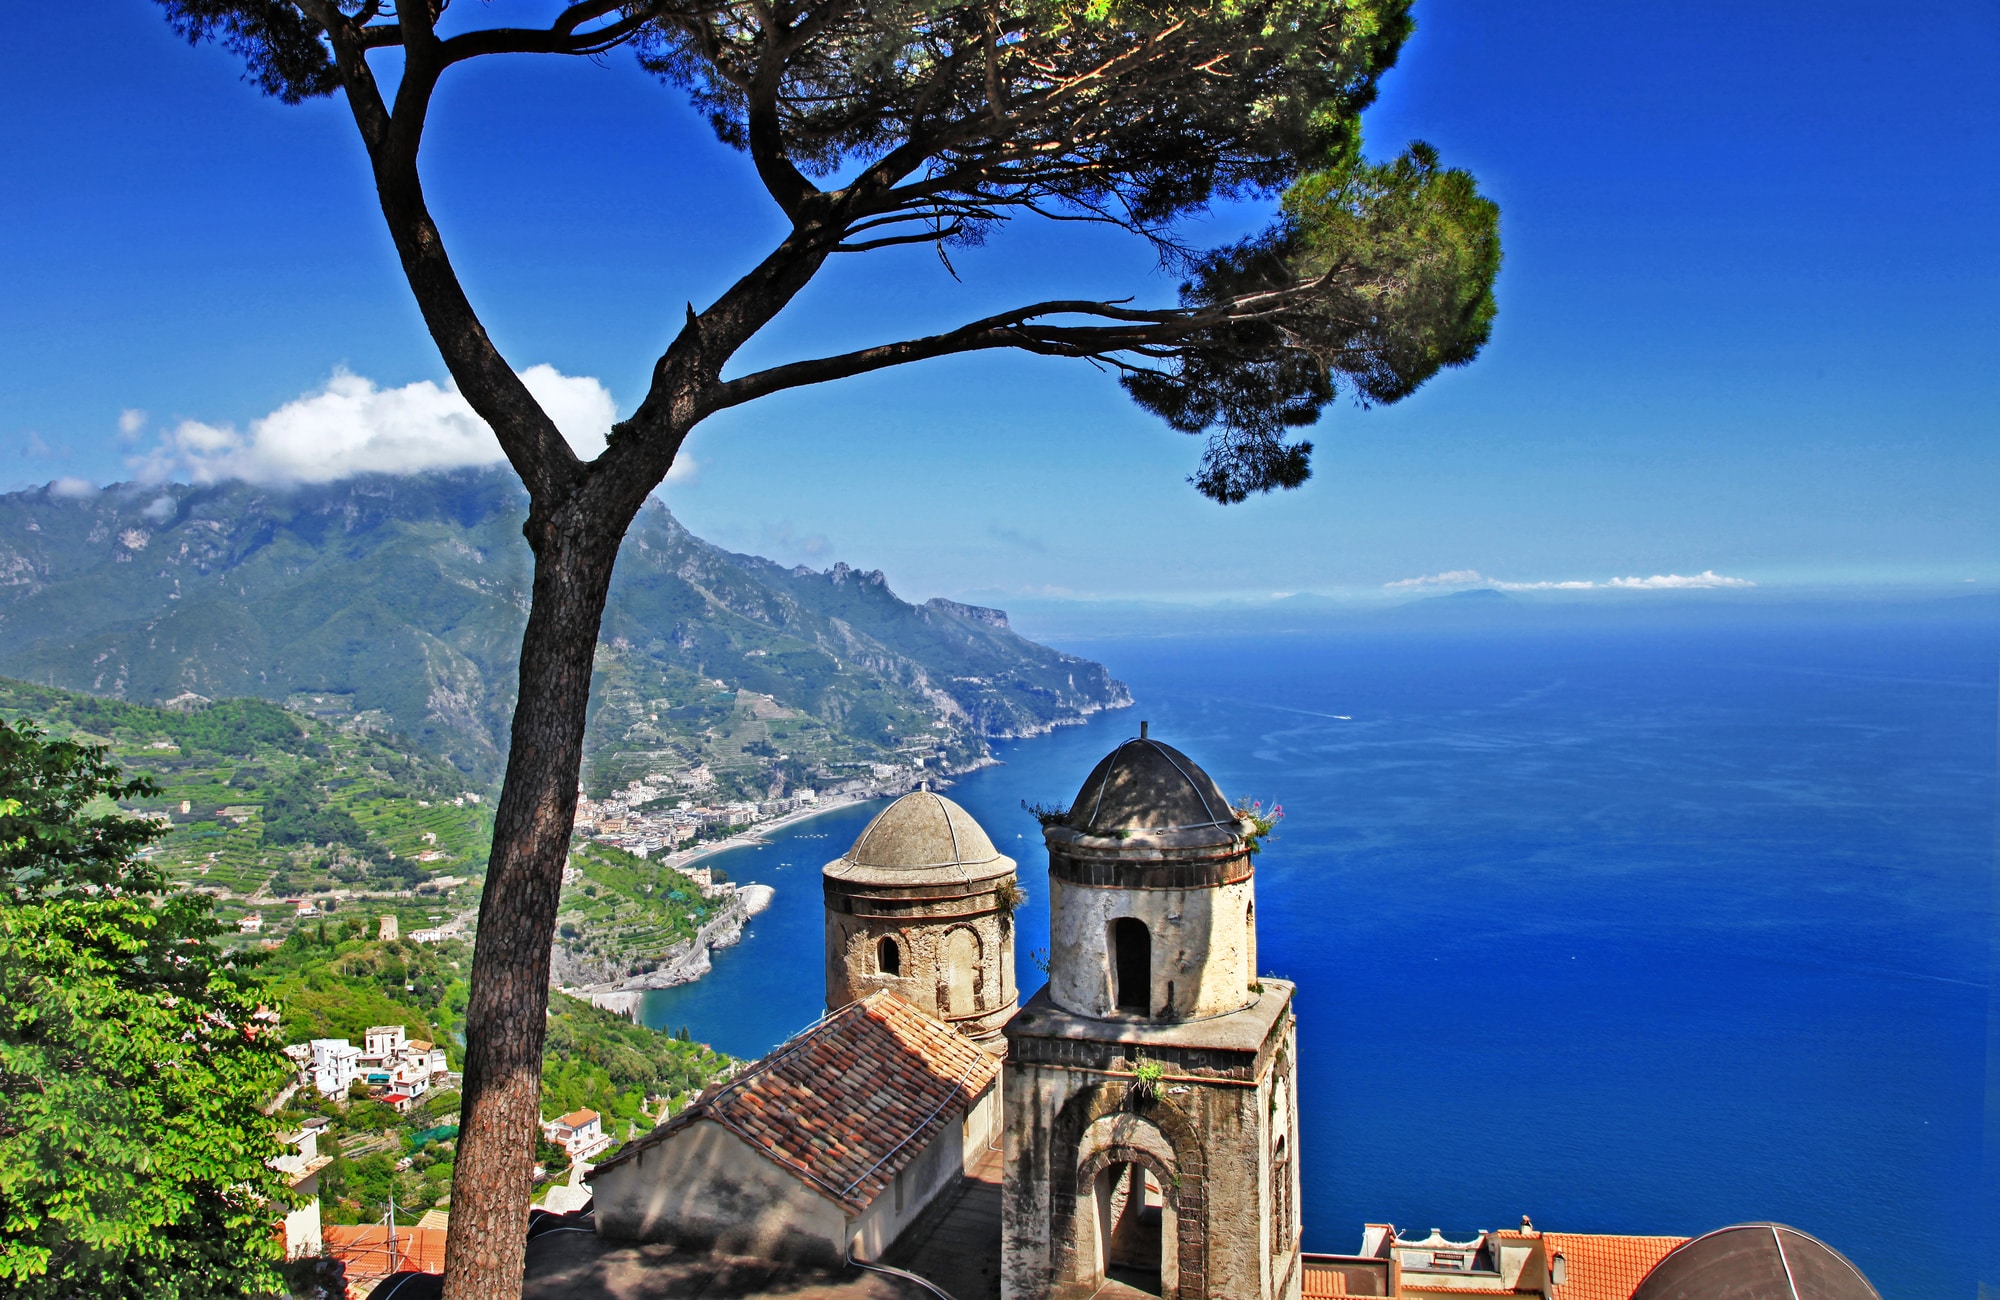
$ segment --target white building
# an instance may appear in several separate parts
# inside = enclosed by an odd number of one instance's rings
[[[415,1060],[405,1057],[397,1060],[391,1071],[388,1086],[391,1092],[403,1094],[413,1099],[420,1097],[429,1091],[431,1084],[431,1073],[427,1060]]]
[[[573,1162],[587,1161],[611,1145],[613,1139],[602,1131],[601,1116],[593,1110],[583,1109],[565,1115],[553,1121],[546,1121],[542,1126],[544,1138],[563,1147]]]
[[[415,930],[408,937],[411,942],[421,944],[438,943],[459,937],[466,930],[463,920],[454,919],[436,927]],[[444,880],[452,878],[446,877],[436,882],[442,887]]]
[[[318,1134],[330,1121],[317,1116],[304,1122],[300,1130],[285,1139],[290,1151],[272,1161],[273,1166],[285,1175],[289,1188],[310,1199],[287,1213],[283,1223],[283,1242],[286,1259],[318,1256],[324,1252],[317,1176],[332,1160],[317,1151]]]
[[[310,1041],[312,1083],[323,1096],[334,1097],[343,1095],[360,1075],[362,1052],[345,1039],[318,1039]]]
[[[422,1040],[409,1040],[405,1044],[399,1058],[413,1070],[420,1071],[433,1082],[437,1082],[437,1076],[446,1074],[448,1069],[445,1049],[441,1046]]]
[[[406,1040],[404,1027],[400,1025],[371,1027],[365,1032],[363,1058],[372,1063],[386,1064],[403,1049]]]

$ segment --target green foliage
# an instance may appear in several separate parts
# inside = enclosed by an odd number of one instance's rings
[[[1149,1100],[1157,1097],[1165,1074],[1164,1063],[1141,1056],[1132,1067],[1133,1081],[1131,1087],[1132,1095],[1141,1100]]]
[[[643,67],[686,93],[724,144],[755,153],[759,177],[801,231],[828,232],[823,248],[855,252],[901,243],[976,244],[1021,213],[1111,224],[1152,240],[1165,256],[1197,267],[1179,314],[1076,303],[968,325],[959,347],[911,348],[912,357],[997,344],[1062,356],[1113,359],[1135,399],[1182,430],[1209,435],[1195,486],[1220,503],[1305,482],[1312,446],[1285,433],[1313,422],[1341,390],[1365,401],[1397,401],[1442,366],[1462,363],[1485,341],[1499,248],[1493,210],[1421,145],[1383,167],[1361,161],[1361,117],[1412,30],[1409,0],[909,0],[823,12],[802,28],[789,10],[697,3],[628,6],[580,46],[559,22],[547,49],[575,54],[632,44]],[[289,101],[326,93],[336,80],[329,52],[297,38],[295,7],[262,0],[161,0],[188,39],[219,39],[245,58],[256,84]],[[1265,236],[1200,257],[1178,240],[1177,226],[1221,200],[1286,194],[1285,218]],[[378,10],[323,12],[334,41],[387,46],[407,38]],[[1101,328],[1035,322],[1064,314],[1118,322]],[[809,179],[839,176],[840,187],[823,193]]]
[[[256,699],[223,700],[199,709],[185,712],[165,711],[159,719],[160,727],[186,750],[206,750],[233,757],[245,757],[262,748],[290,748],[306,737],[299,721],[275,705]],[[149,722],[144,710],[130,710]]]
[[[678,941],[692,939],[701,925],[715,915],[721,906],[679,871],[609,845],[586,841],[575,844],[570,862],[580,876],[575,886],[565,891],[560,913],[559,935],[571,940],[585,936],[601,952],[627,954],[638,960],[655,957]]]
[[[275,846],[337,842],[359,847],[366,845],[367,836],[349,811],[329,804],[302,777],[294,776],[271,784],[265,792],[262,813],[264,842]]]
[[[543,1077],[544,1114],[556,1115],[587,1107],[602,1114],[605,1130],[621,1136],[626,1123],[635,1123],[641,1132],[650,1129],[658,1112],[645,1109],[648,1097],[664,1099],[695,1091],[713,1081],[733,1064],[730,1058],[691,1041],[647,1028],[559,992],[551,995]]]
[[[448,765],[413,752],[397,737],[345,730],[258,700],[227,700],[186,709],[142,706],[0,679],[0,718],[34,720],[71,747],[52,747],[42,762],[78,762],[79,746],[109,739],[105,762],[115,759],[139,778],[110,793],[128,809],[176,819],[163,836],[105,809],[91,833],[109,837],[102,852],[114,861],[136,835],[154,839],[147,859],[172,881],[195,885],[219,899],[227,920],[263,889],[278,897],[339,889],[377,892],[419,890],[422,900],[376,898],[363,905],[402,912],[406,926],[424,925],[439,902],[426,887],[431,871],[475,875],[490,841],[491,805],[461,800],[465,779]],[[289,909],[267,916],[266,936],[280,937],[290,921]],[[442,857],[420,864],[415,856],[431,849]]]
[[[1070,811],[1068,807],[1054,804],[1045,805],[1039,802],[1031,803],[1024,799],[1021,803],[1021,807],[1032,816],[1044,829],[1066,823]]]
[[[249,975],[220,952],[208,901],[182,894],[156,899],[162,881],[152,868],[116,859],[140,843],[79,812],[95,801],[132,792],[99,751],[45,741],[34,729],[0,725],[0,788],[29,793],[2,800],[11,888],[0,900],[0,1282],[11,1295],[194,1298],[269,1294],[277,1284],[273,1223],[290,1201],[283,1180],[267,1162],[281,1152],[277,1122],[258,1109],[290,1073]]]
[[[100,747],[49,738],[33,724],[13,728],[0,720],[0,886],[11,904],[88,897],[112,886],[148,893],[160,887],[156,875],[133,865],[131,857],[160,834],[156,825],[116,814],[90,815],[88,809],[104,800],[141,797],[155,792],[152,784],[143,778],[125,780]]]
[[[464,976],[449,964],[455,959],[468,966],[466,944],[420,945],[401,940],[389,941],[344,937],[339,929],[323,940],[316,931],[297,930],[266,958],[259,969],[270,995],[286,1007],[285,1034],[292,1043],[316,1038],[346,1038],[359,1044],[368,1026],[402,1024],[410,1037],[448,1043],[456,1007],[463,1006]]]
[[[1274,800],[1267,808],[1261,800],[1255,800],[1245,807],[1237,807],[1232,810],[1240,828],[1247,827],[1246,839],[1248,851],[1253,857],[1261,852],[1266,840],[1270,838],[1278,825],[1286,816],[1281,804]]]
[[[1224,304],[1260,293],[1276,295],[1273,311],[1219,323],[1161,367],[1128,372],[1122,381],[1134,399],[1185,433],[1213,432],[1200,472],[1191,482],[1219,503],[1240,502],[1252,493],[1299,486],[1309,475],[1310,442],[1286,442],[1286,431],[1316,422],[1324,408],[1344,391],[1361,404],[1394,402],[1408,395],[1441,368],[1469,363],[1488,339],[1496,310],[1493,289],[1500,262],[1497,206],[1480,195],[1470,174],[1440,167],[1435,150],[1418,143],[1391,164],[1375,165],[1344,158],[1300,176],[1286,192],[1282,217],[1269,231],[1201,259],[1181,298],[1191,308]]]
[[[1353,149],[1359,116],[1410,29],[1407,1],[1185,3],[910,0],[845,10],[816,25],[812,39],[788,41],[784,81],[774,106],[786,156],[821,177],[879,159],[898,147],[938,158],[928,178],[945,213],[956,215],[949,201],[985,207],[969,219],[974,240],[1016,204],[1069,211],[1146,229],[1201,211],[1217,197],[1280,187],[1298,171],[1298,159]],[[640,46],[642,64],[687,91],[725,144],[751,147],[748,77],[773,34],[761,28],[762,11],[717,6],[711,15],[676,7],[648,28]]]

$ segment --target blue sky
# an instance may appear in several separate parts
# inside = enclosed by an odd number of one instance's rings
[[[1419,576],[1462,570],[1521,584],[1712,572],[1773,588],[1941,585],[1988,591],[2000,578],[1994,225],[2000,22],[1992,5],[1937,5],[1908,20],[1872,4],[1579,5],[1431,0],[1366,129],[1374,154],[1426,138],[1501,201],[1507,253],[1495,339],[1482,358],[1389,410],[1335,409],[1315,432],[1317,473],[1307,488],[1225,510],[1185,486],[1199,447],[1135,409],[1110,379],[1082,365],[995,355],[948,361],[783,396],[704,425],[667,497],[698,533],[788,561],[884,568],[902,594],[1198,596],[1308,590],[1367,593]],[[359,407],[322,396],[331,380],[373,394],[446,378],[395,269],[344,104],[288,108],[257,96],[225,54],[178,43],[149,2],[109,0],[90,9],[91,65],[75,56],[77,16],[36,5],[16,15],[0,97],[7,119],[0,224],[0,484],[117,479],[184,466],[184,434],[249,440],[260,418],[293,403],[291,429]],[[688,300],[705,302],[779,233],[743,160],[715,143],[680,98],[616,55],[603,62],[474,68],[446,88],[426,146],[426,178],[468,288],[512,363],[596,380],[627,411]],[[745,360],[764,361],[924,331],[1049,294],[1171,297],[1145,250],[1106,233],[1022,225],[955,259],[961,282],[920,251],[853,258],[822,278]],[[1216,243],[1260,222],[1259,212],[1224,211],[1195,236]],[[435,408],[441,395],[410,389],[396,410]]]

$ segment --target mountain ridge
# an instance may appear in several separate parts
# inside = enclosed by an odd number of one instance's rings
[[[529,555],[520,531],[526,496],[504,470],[478,469],[409,476],[367,475],[314,486],[119,484],[85,496],[47,487],[0,495],[0,674],[134,701],[255,696],[342,721],[400,731],[479,779],[493,780],[503,761],[528,593]],[[727,551],[697,538],[661,503],[650,500],[627,534],[599,640],[587,751],[589,780],[602,789],[654,774],[713,781],[747,796],[892,768],[943,774],[987,762],[989,739],[1036,734],[1131,700],[1101,665],[1030,642],[1013,631],[1004,612],[937,598],[918,605],[900,600],[881,573],[838,563],[823,572]]]

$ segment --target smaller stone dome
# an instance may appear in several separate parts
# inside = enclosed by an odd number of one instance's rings
[[[1086,779],[1073,802],[1063,825],[1085,835],[1110,835],[1121,831],[1142,830],[1162,832],[1217,829],[1235,832],[1238,819],[1217,784],[1200,766],[1172,747],[1142,736],[1124,742],[1099,762]]]
[[[1663,1257],[1633,1292],[1633,1300],[1669,1300],[1690,1296],[1726,1296],[1743,1300],[1881,1300],[1878,1292],[1849,1260],[1813,1236],[1782,1224],[1758,1223],[1730,1226],[1685,1242]]]
[[[986,833],[960,805],[926,789],[904,795],[879,814],[864,829],[847,853],[824,868],[827,879],[852,883],[900,886],[967,883],[1014,874],[1015,861],[999,853]]]

